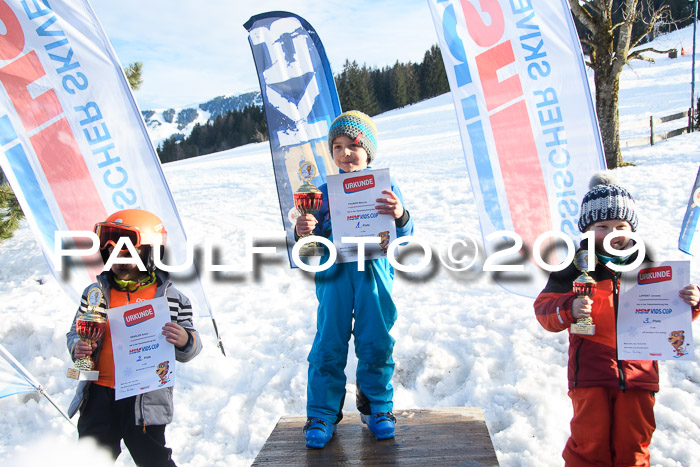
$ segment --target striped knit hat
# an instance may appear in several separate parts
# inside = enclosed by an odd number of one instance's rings
[[[375,158],[377,150],[377,129],[373,122],[369,116],[359,111],[354,110],[343,113],[336,118],[331,125],[329,132],[328,139],[329,148],[332,155],[333,149],[333,140],[337,137],[343,135],[358,143],[364,148],[368,155],[368,163],[371,163]]]
[[[589,184],[590,191],[584,196],[581,206],[581,213],[578,224],[579,229],[582,233],[595,222],[609,220],[619,220],[626,221],[630,224],[632,231],[637,231],[638,219],[635,210],[635,202],[630,193],[624,188],[618,185],[612,176],[604,172],[593,175]]]

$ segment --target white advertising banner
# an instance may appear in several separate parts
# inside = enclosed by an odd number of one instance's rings
[[[577,227],[581,199],[588,190],[588,183],[592,174],[605,168],[602,145],[580,45],[566,0],[545,1],[541,0],[428,0],[432,14],[454,102],[471,185],[474,192],[487,256],[502,249],[500,234],[487,241],[489,234],[505,231],[513,232],[523,239],[524,248],[510,258],[510,265],[522,263],[525,274],[519,273],[517,281],[509,281],[507,273],[494,276],[505,289],[517,294],[534,297],[543,289],[547,276],[535,264],[530,253],[536,239],[549,231],[563,232],[575,241],[580,237]],[[551,259],[549,263],[556,264],[565,257],[561,254]]]
[[[95,224],[115,211],[131,208],[146,209],[160,217],[168,232],[169,264],[180,265],[186,261],[187,253],[185,233],[159,161],[118,59],[89,3],[84,0],[45,1],[0,0],[0,22],[4,31],[0,36],[0,164],[34,232],[52,272],[64,289],[77,303],[83,290],[103,268],[100,261],[61,251],[72,247],[71,242],[55,242],[58,231],[91,232]],[[196,274],[180,288],[198,305],[194,307],[200,315],[211,315],[209,307]]]

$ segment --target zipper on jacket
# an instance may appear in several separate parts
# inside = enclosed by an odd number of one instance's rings
[[[575,370],[574,379],[573,383],[574,387],[577,387],[578,381],[578,372],[580,368],[579,362],[580,352],[583,345],[584,341],[583,339],[580,339],[580,341],[577,348],[576,347],[575,356]]]
[[[146,423],[144,413],[144,405],[143,396],[141,395],[139,402],[139,406],[141,414],[141,418],[140,419],[142,423],[143,431],[143,433],[146,433]]]
[[[618,311],[619,291],[619,280],[616,274],[613,272],[613,300],[615,320],[616,343],[615,348],[616,354],[618,345],[617,340]],[[621,362],[616,356],[616,361],[618,372],[619,384],[619,388],[624,392],[626,388],[626,383],[624,374]]]

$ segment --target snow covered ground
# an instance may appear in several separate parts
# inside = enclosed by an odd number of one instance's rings
[[[566,392],[567,334],[546,333],[535,320],[531,299],[508,294],[484,272],[452,273],[439,264],[429,274],[397,274],[394,293],[400,316],[392,332],[396,339],[395,409],[472,406],[482,407],[501,466],[563,466],[560,454],[568,435],[572,410]],[[165,432],[178,466],[249,466],[281,415],[305,413],[306,359],[314,334],[316,301],[311,276],[289,268],[283,254],[263,263],[257,272],[205,278],[205,285],[228,356],[224,358],[217,348],[211,323],[201,316],[195,323],[204,338],[205,349],[194,361],[178,367],[175,419]],[[375,168],[389,167],[400,186],[420,234],[438,248],[463,234],[480,240],[478,219],[460,143],[451,96],[446,95],[376,117],[381,147]],[[277,232],[282,230],[268,142],[165,165],[164,170],[189,236],[198,245],[207,237],[224,238],[228,246],[222,253],[227,265],[241,261],[247,232]],[[0,244],[0,341],[44,386],[64,409],[74,395],[75,383],[64,376],[71,363],[64,342],[76,305],[67,299],[50,273],[26,222],[13,238]],[[629,189],[639,202],[640,234],[650,241],[661,259],[691,259],[692,282],[700,283],[700,264],[676,250],[679,228],[700,162],[700,132],[655,145],[625,150],[624,159],[637,164],[614,171],[618,181]],[[78,443],[76,431],[46,400],[24,395],[0,399],[0,465],[111,465],[110,460],[91,446]],[[700,368],[696,362],[663,362],[656,411],[658,426],[651,445],[653,466],[700,466]],[[690,55],[673,60],[663,57],[653,64],[639,62],[623,73],[620,112],[625,135],[643,131],[649,115],[664,115],[687,109],[690,99]],[[689,52],[692,42],[690,28],[663,39]],[[348,410],[353,410],[355,358],[351,349],[348,365]],[[116,465],[133,465],[126,450]]]

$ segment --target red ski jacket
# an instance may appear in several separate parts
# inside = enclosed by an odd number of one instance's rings
[[[595,335],[591,336],[574,334],[569,334],[568,388],[583,387],[608,387],[612,388],[649,390],[657,392],[659,388],[658,361],[640,360],[618,360],[616,334],[618,297],[620,281],[615,272],[599,263],[595,269],[589,273],[597,282],[591,313],[595,327]],[[557,332],[568,329],[575,320],[571,313],[572,302],[576,297],[572,291],[572,283],[581,274],[572,264],[565,269],[551,274],[547,284],[535,301],[534,306],[536,316],[541,325],[550,332]],[[693,308],[693,319],[696,319],[700,311],[700,305]]]

